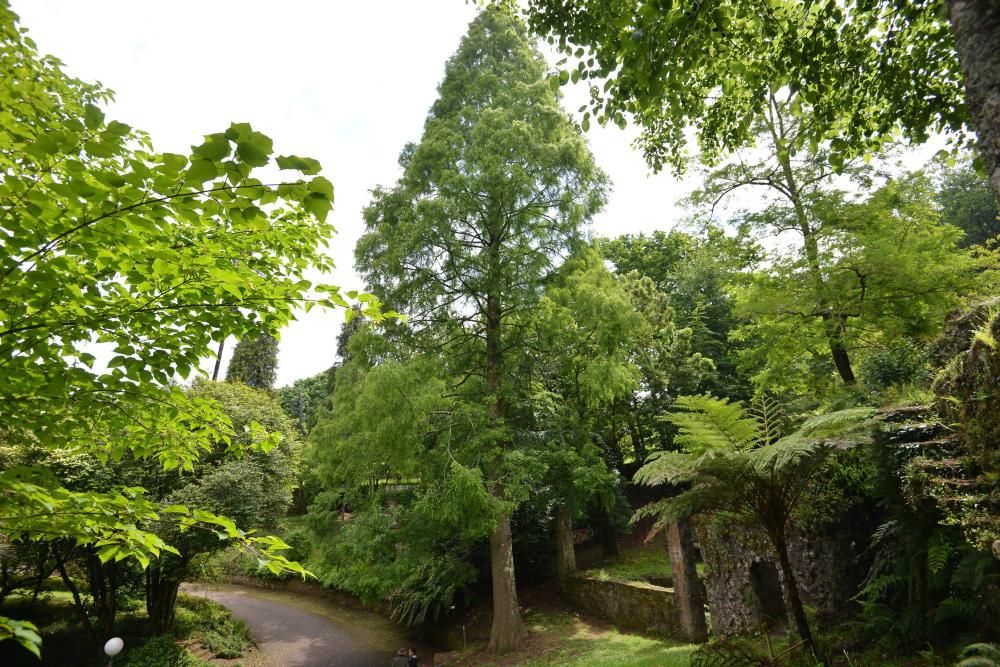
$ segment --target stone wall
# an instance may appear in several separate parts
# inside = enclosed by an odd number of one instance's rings
[[[563,596],[573,605],[588,613],[607,620],[616,626],[683,639],[673,590],[645,583],[597,579],[578,573],[567,578]]]
[[[761,532],[736,524],[720,525],[707,520],[699,526],[698,531],[703,559],[706,563],[705,584],[713,634],[725,636],[786,622],[787,607],[781,588],[782,578],[776,555]],[[858,561],[858,556],[867,542],[854,536],[838,532],[821,536],[804,535],[794,531],[790,537],[789,553],[804,604],[816,608],[821,615],[835,615],[843,610],[850,597],[856,593],[865,568]]]

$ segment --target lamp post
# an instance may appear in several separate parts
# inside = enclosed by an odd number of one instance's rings
[[[113,663],[114,657],[120,653],[124,647],[124,643],[122,639],[118,637],[113,637],[107,641],[104,646],[104,651],[107,656],[109,656],[108,667],[113,667]]]

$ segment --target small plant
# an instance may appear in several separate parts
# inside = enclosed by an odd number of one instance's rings
[[[991,349],[996,350],[998,346],[998,342],[992,332],[992,328],[994,323],[1000,315],[1000,307],[995,306],[989,309],[983,317],[982,321],[976,329],[972,333],[972,342],[979,341]]]
[[[176,645],[174,637],[167,635],[162,635],[153,638],[140,647],[125,651],[116,663],[122,667],[211,667],[209,663],[203,662],[183,649]]]
[[[997,645],[985,643],[977,643],[965,647],[959,655],[960,661],[956,667],[1000,667],[1000,649]]]

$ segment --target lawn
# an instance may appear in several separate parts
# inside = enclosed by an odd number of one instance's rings
[[[650,543],[624,548],[618,556],[602,559],[585,570],[590,576],[600,579],[610,579],[628,581],[642,581],[662,585],[664,579],[672,576],[671,562],[665,546],[661,540],[655,540]],[[699,562],[697,568],[699,575],[703,573],[705,564]]]
[[[573,667],[615,667],[622,665],[641,667],[680,667],[688,665],[690,656],[696,646],[674,642],[664,639],[622,632],[606,624],[560,609],[528,611],[524,618],[530,635],[524,647],[515,652],[498,657],[486,653],[481,642],[466,651],[458,651],[437,656],[435,664],[447,667],[472,664],[497,667],[515,665],[534,667],[562,665]]]

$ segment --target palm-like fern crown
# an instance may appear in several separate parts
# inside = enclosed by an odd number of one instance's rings
[[[793,431],[786,434],[786,420],[779,403],[769,398],[758,399],[749,410],[738,403],[708,395],[680,396],[675,403],[675,410],[662,417],[679,429],[674,441],[683,451],[655,452],[635,475],[635,482],[651,486],[666,483],[687,487],[680,495],[645,506],[637,512],[635,519],[645,516],[657,516],[654,532],[670,521],[704,511],[728,510],[755,518],[767,509],[754,505],[755,499],[769,495],[759,493],[765,486],[780,487],[782,492],[773,497],[787,498],[787,511],[795,503],[812,473],[830,450],[859,443],[868,437],[874,410],[867,408],[850,409],[809,418]]]

